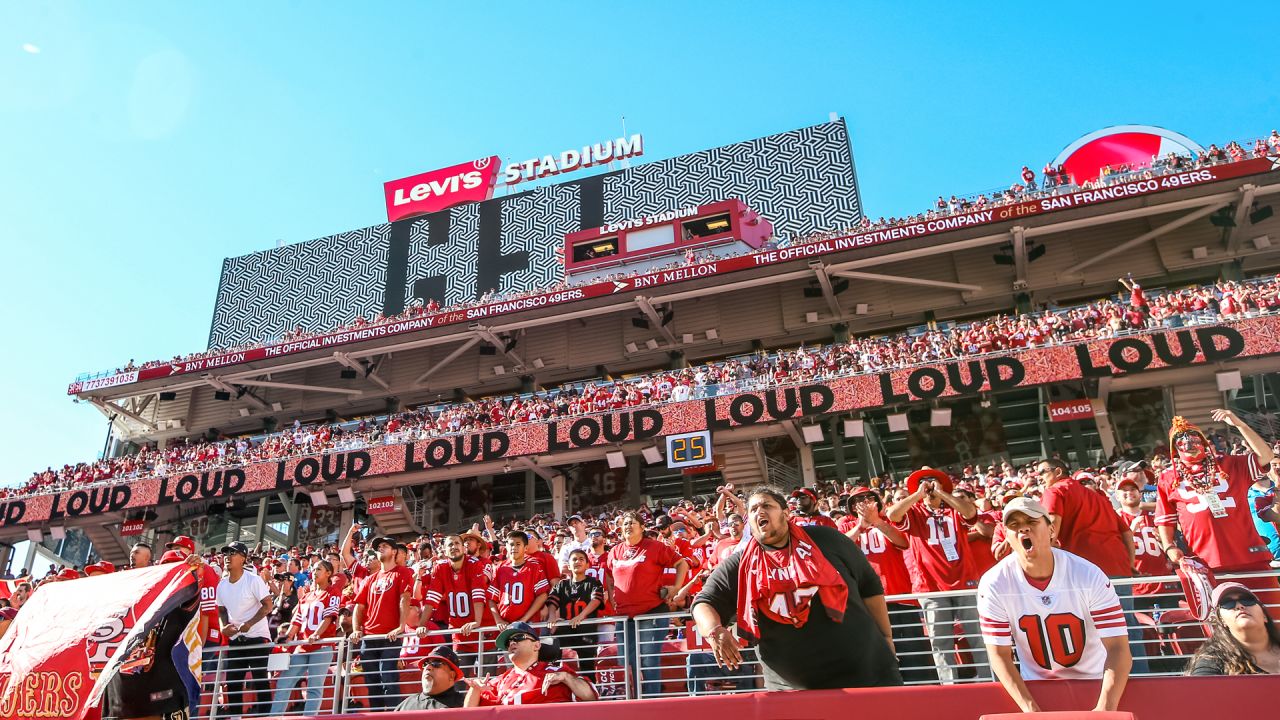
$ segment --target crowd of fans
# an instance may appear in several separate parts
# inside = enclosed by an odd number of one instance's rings
[[[296,422],[290,429],[265,437],[177,440],[164,447],[146,446],[129,455],[37,471],[22,487],[0,489],[0,499],[64,490],[88,484],[188,472],[385,443],[396,443],[620,409],[708,397],[766,386],[817,381],[863,373],[873,373],[946,360],[1113,337],[1122,333],[1272,312],[1280,307],[1280,279],[1269,277],[1241,283],[1227,282],[1150,294],[1128,276],[1119,280],[1126,293],[1077,307],[1017,315],[999,315],[988,319],[891,335],[855,338],[831,345],[741,357],[609,382],[590,382],[522,396],[498,396],[462,403],[421,407],[390,416],[326,425],[304,426]]]
[[[789,243],[796,244],[823,241],[858,233],[923,222],[956,214],[1003,206],[1076,191],[1106,187],[1129,181],[1149,179],[1184,171],[1280,154],[1280,133],[1274,131],[1266,138],[1244,143],[1231,141],[1223,149],[1214,144],[1191,157],[1170,153],[1163,157],[1153,157],[1150,163],[1139,165],[1127,164],[1103,167],[1098,178],[1078,183],[1062,165],[1045,164],[1038,184],[1035,171],[1026,166],[1022,167],[1017,179],[1009,187],[968,195],[939,196],[931,209],[909,216],[872,219],[865,217],[859,225],[791,237]],[[1245,144],[1252,148],[1246,152]]]
[[[796,234],[781,243],[776,237],[758,251],[769,251],[780,245],[814,242],[991,207],[1011,204],[1044,196],[1110,185],[1135,179],[1144,179],[1177,172],[1280,153],[1280,134],[1273,130],[1269,137],[1245,143],[1251,150],[1234,140],[1221,149],[1215,144],[1193,157],[1169,154],[1142,167],[1128,166],[1104,167],[1099,178],[1078,185],[1062,166],[1045,165],[1039,185],[1034,171],[1023,165],[1015,183],[1004,189],[964,196],[938,197],[933,208],[912,216],[872,219],[864,217],[859,225],[802,235]],[[356,330],[379,324],[412,319],[426,314],[454,311],[558,291],[593,283],[627,279],[638,275],[676,268],[695,263],[738,256],[743,252],[689,252],[665,266],[630,271],[622,270],[609,276],[578,280],[566,278],[550,286],[503,293],[491,288],[476,299],[442,307],[436,299],[415,300],[401,313],[389,316],[382,313],[358,317],[342,326],[320,329],[293,328],[276,337],[224,347],[214,347],[165,360],[153,360],[137,363],[132,358],[125,366],[115,369],[115,374],[186,362],[339,332]]]
[[[721,692],[759,687],[749,647],[741,669],[722,668],[690,643],[686,626],[648,615],[686,611],[716,567],[741,548],[755,518],[741,490],[726,484],[709,499],[630,509],[606,507],[558,518],[545,514],[497,525],[490,518],[461,532],[402,538],[377,536],[357,523],[329,545],[247,548],[238,542],[204,550],[202,560],[216,570],[201,582],[217,588],[216,602],[202,609],[209,647],[231,645],[215,696],[230,716],[317,710],[335,638],[345,637],[359,659],[357,706],[389,710],[410,694],[403,708],[566,701],[625,695],[623,664],[643,683],[644,694]],[[876,573],[888,603],[900,671],[907,682],[958,682],[990,676],[971,598],[911,598],[911,594],[973,590],[981,577],[1012,549],[1004,506],[1025,497],[1048,509],[1057,545],[1118,578],[1168,575],[1191,558],[1219,574],[1280,568],[1280,508],[1274,490],[1280,461],[1276,450],[1226,410],[1213,415],[1225,428],[1206,435],[1177,419],[1169,446],[1103,467],[1072,469],[1056,456],[1020,467],[1005,463],[930,472],[928,483],[887,475],[847,482],[827,481],[789,493],[787,509],[797,525],[833,527],[856,543]],[[1131,629],[1145,625],[1162,634],[1160,602],[1165,603],[1165,625],[1175,621],[1180,593],[1160,581],[1117,587],[1131,630],[1134,671],[1240,674],[1274,672],[1268,637],[1280,641],[1266,608],[1280,603],[1275,575],[1230,582],[1213,594],[1209,640],[1190,662]],[[0,631],[39,586],[117,570],[108,562],[18,581],[9,600],[0,600]],[[191,537],[176,537],[157,561],[144,542],[133,547],[131,567],[186,560],[199,551]],[[1206,521],[1202,497],[1180,491],[1205,464],[1223,486],[1208,490],[1222,501],[1221,517]],[[505,670],[512,664],[522,669],[506,680],[478,680],[468,672]],[[268,672],[271,652],[291,655]],[[301,680],[309,687],[296,702],[292,691]],[[510,684],[531,673],[538,681],[532,685]],[[421,676],[423,695],[406,692]],[[1252,656],[1244,644],[1260,644]]]

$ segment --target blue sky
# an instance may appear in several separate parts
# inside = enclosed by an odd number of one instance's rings
[[[1279,123],[1272,5],[1238,2],[1226,16],[1217,5],[1166,3],[1130,8],[1082,3],[1018,6],[917,3],[666,3],[9,2],[0,7],[0,230],[5,250],[3,305],[10,310],[2,369],[4,485],[22,480],[38,467],[95,457],[107,425],[98,411],[69,401],[64,389],[77,373],[204,347],[221,259],[383,221],[381,182],[485,155],[521,159],[615,136],[623,114],[630,130],[644,132],[647,159],[665,157],[824,121],[833,110],[848,120],[865,208],[873,216],[915,212],[937,196],[1006,186],[1024,162],[1038,167],[1078,135],[1116,123],[1150,123],[1176,130],[1204,143],[1263,134]]]

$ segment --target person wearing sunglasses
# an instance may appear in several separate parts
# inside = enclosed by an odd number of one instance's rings
[[[1211,598],[1213,608],[1208,620],[1212,635],[1190,660],[1188,675],[1204,676],[1262,674],[1280,674],[1280,629],[1258,597],[1246,585],[1228,581],[1214,588]]]
[[[527,623],[517,621],[506,627],[497,637],[496,643],[499,648],[505,648],[512,667],[495,678],[490,676],[464,679],[468,686],[464,702],[464,707],[540,704],[597,700],[598,696],[591,683],[557,663],[539,660],[540,643],[537,632]]]
[[[396,711],[427,710],[463,707],[465,695],[459,688],[459,682],[465,678],[465,672],[461,670],[458,657],[448,645],[441,645],[434,648],[421,662],[421,693],[407,697],[395,708]]]

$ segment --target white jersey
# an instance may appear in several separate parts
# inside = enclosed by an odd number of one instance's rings
[[[1027,680],[1054,679],[1101,679],[1105,666],[1106,654],[1101,638],[1126,636],[1125,620],[1116,591],[1103,571],[1089,561],[1054,547],[1054,572],[1048,584],[1043,591],[1031,584],[1018,563],[1016,555],[1007,556],[984,574],[978,583],[977,604],[984,642],[991,646],[1015,646],[1022,677]]]

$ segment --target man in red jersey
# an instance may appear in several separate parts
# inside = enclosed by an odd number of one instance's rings
[[[1101,494],[1083,485],[1077,477],[1072,477],[1065,463],[1056,457],[1040,461],[1037,470],[1045,488],[1041,502],[1049,511],[1054,536],[1059,540],[1062,549],[1084,558],[1100,568],[1110,577],[1132,577],[1134,551],[1131,530],[1119,518],[1110,502]]]
[[[819,525],[836,529],[836,523],[818,510],[818,496],[812,488],[803,487],[792,492],[788,499],[788,508],[794,521],[801,526]]]
[[[270,714],[282,716],[286,712],[289,698],[299,679],[306,677],[304,715],[319,714],[326,674],[333,659],[334,647],[332,643],[319,642],[336,636],[338,612],[341,599],[331,581],[334,574],[333,567],[328,561],[320,560],[312,566],[312,583],[303,588],[286,635],[288,641],[304,640],[316,644],[303,644],[293,648],[288,667],[277,678]]]
[[[562,571],[558,562],[553,554],[548,551],[542,540],[542,536],[537,529],[530,527],[525,530],[529,539],[525,555],[537,560],[542,566],[547,578],[548,583],[552,584],[562,576]]]
[[[498,646],[506,649],[512,667],[498,677],[465,678],[468,688],[463,707],[542,704],[576,701],[591,701],[599,698],[589,682],[579,677],[571,670],[539,660],[539,639],[536,631],[527,623],[517,622],[508,626],[498,637]]]
[[[429,577],[429,588],[425,594],[424,616],[431,617],[436,607],[446,608],[448,627],[459,631],[454,634],[454,650],[464,658],[463,664],[471,664],[474,660],[473,655],[479,651],[475,629],[493,623],[492,618],[486,620],[485,616],[488,605],[489,582],[484,561],[467,555],[464,543],[460,536],[450,535],[443,540],[444,559],[437,561]],[[418,632],[420,637],[425,637],[426,629],[421,627]]]
[[[934,592],[976,589],[978,580],[966,536],[968,527],[977,515],[977,508],[965,498],[952,495],[953,481],[944,471],[925,468],[911,474],[906,481],[907,496],[892,505],[886,514],[888,520],[908,537],[916,566],[913,584],[914,592]],[[957,669],[952,661],[955,645],[953,626],[958,622],[963,625],[965,637],[978,637],[978,621],[972,598],[967,595],[921,599],[939,680],[952,684],[957,678]],[[988,665],[985,651],[979,646],[971,649],[974,662],[979,668]]]
[[[868,487],[858,487],[846,498],[846,505],[853,522],[845,534],[857,544],[881,580],[885,596],[906,595],[912,592],[911,581],[904,559],[904,553],[910,546],[908,538],[883,517],[884,504],[879,493]],[[900,668],[904,682],[937,682],[937,677],[929,653],[929,646],[925,636],[918,602],[913,600],[887,601],[886,604],[892,628],[895,649],[899,656]]]
[[[494,572],[493,582],[490,586],[488,596],[490,607],[496,618],[499,627],[503,627],[512,622],[537,622],[550,590],[550,585],[542,564],[526,554],[528,537],[523,531],[514,530],[507,534],[507,558]]]
[[[1134,567],[1136,575],[1163,576],[1174,573],[1160,546],[1153,512],[1143,508],[1143,489],[1147,483],[1149,469],[1135,468],[1121,475],[1116,485],[1117,495],[1121,505],[1118,511],[1120,518],[1131,529],[1134,548]],[[1151,612],[1157,608],[1160,601],[1156,596],[1181,593],[1179,583],[1135,583],[1132,590],[1134,611]],[[1135,663],[1146,662],[1145,658],[1159,653],[1149,653],[1145,636],[1131,643]],[[1176,671],[1182,668],[1165,665],[1156,669],[1162,672]],[[1176,607],[1176,597],[1162,600],[1167,607]]]
[[[226,644],[221,632],[221,623],[218,610],[216,592],[221,577],[211,565],[202,563],[199,575],[200,599],[200,626],[201,634],[205,639],[205,646],[220,646]],[[195,553],[195,544],[193,539],[187,536],[179,536],[166,545],[169,550],[175,552],[184,560]]]
[[[396,543],[391,537],[375,537],[369,544],[377,554],[380,569],[369,578],[360,583],[354,599],[353,631],[348,638],[352,646],[360,645],[361,662],[372,709],[391,709],[397,704],[398,682],[397,662],[400,649],[399,635],[408,618],[414,579],[413,570],[396,564]],[[364,635],[385,636],[365,639]]]
[[[623,541],[610,550],[608,561],[609,572],[607,590],[617,614],[632,618],[641,615],[669,611],[668,602],[684,584],[689,564],[669,545],[645,536],[645,525],[637,512],[622,514],[620,522]],[[643,693],[651,698],[660,692],[659,672],[662,645],[670,618],[655,618],[625,623],[627,651],[625,655],[632,668],[632,677],[643,677]],[[665,570],[672,567],[677,571],[670,585],[664,585]]]
[[[1170,434],[1171,463],[1158,480],[1156,522],[1163,551],[1171,563],[1178,564],[1185,555],[1175,542],[1175,527],[1180,527],[1190,551],[1216,573],[1269,569],[1270,553],[1252,521],[1248,492],[1255,479],[1263,475],[1275,454],[1254,430],[1229,411],[1221,409],[1212,412],[1213,421],[1225,423],[1240,432],[1248,449],[1249,454],[1217,456],[1212,445],[1200,430],[1180,416],[1174,418]],[[1246,578],[1239,581],[1251,588],[1266,603],[1275,603],[1276,578]]]

